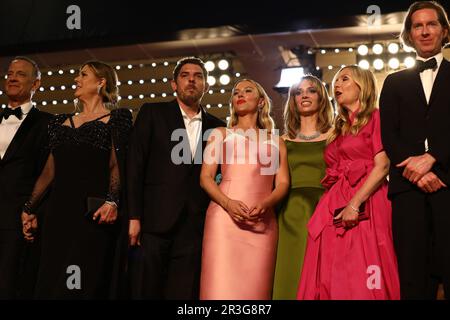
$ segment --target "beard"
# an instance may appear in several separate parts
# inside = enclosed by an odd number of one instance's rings
[[[187,105],[189,105],[198,104],[200,101],[203,95],[203,92],[198,90],[193,91],[183,90],[177,90],[177,96],[181,101]]]

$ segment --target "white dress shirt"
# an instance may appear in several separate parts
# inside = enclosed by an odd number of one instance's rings
[[[428,105],[431,96],[432,90],[438,71],[443,59],[443,53],[441,52],[434,56],[427,59],[423,58],[419,56],[416,57],[417,60],[426,61],[430,59],[435,58],[437,63],[437,65],[435,69],[427,69],[423,71],[420,73],[420,77],[427,103]],[[425,139],[424,144],[424,148],[426,153],[429,150],[428,139]]]
[[[22,119],[19,120],[16,116],[11,116],[7,119],[2,119],[0,126],[0,157],[3,158],[10,144],[19,128],[32,108],[33,107],[31,102],[27,102],[20,106],[22,110],[23,114]],[[9,106],[8,104],[8,108],[12,108]]]
[[[442,52],[440,53],[427,59],[423,58],[419,56],[416,57],[417,60],[426,61],[435,58],[437,62],[437,66],[434,70],[432,69],[428,69],[421,72],[420,75],[421,80],[426,99],[427,103],[429,103],[430,98],[434,82],[436,78],[438,71],[443,59],[443,54]]]
[[[180,108],[180,109],[183,119],[188,136],[189,142],[192,158],[194,158],[198,142],[199,139],[202,131],[202,116],[201,109],[194,117],[190,118],[189,117],[181,107]]]

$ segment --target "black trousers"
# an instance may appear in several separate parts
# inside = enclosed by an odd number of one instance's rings
[[[397,194],[391,196],[393,213],[393,235],[395,248],[398,260],[401,295],[401,299],[435,299],[438,283],[443,282],[446,299],[450,299],[450,191],[446,188],[432,194],[426,194],[418,189]]]
[[[203,228],[203,223],[198,221],[198,217],[194,217],[188,212],[184,212],[182,218],[177,224],[173,231],[167,234],[142,233],[141,238],[141,247],[132,249],[129,264],[131,299],[139,299],[190,300],[198,300],[199,296]]]
[[[20,233],[13,229],[2,229],[0,232],[0,299],[13,299],[17,297],[19,273],[20,261],[22,254],[24,242]]]

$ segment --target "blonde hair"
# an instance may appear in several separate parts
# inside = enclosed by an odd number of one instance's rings
[[[300,84],[304,81],[309,81],[313,87],[317,90],[319,98],[319,102],[318,120],[315,128],[322,133],[326,132],[331,128],[334,114],[332,105],[327,91],[320,79],[312,75],[306,75],[297,83],[291,86],[289,90],[288,99],[285,105],[284,112],[284,133],[287,134],[290,139],[294,139],[300,130],[301,126],[301,119],[297,104],[295,97],[295,94]]]
[[[230,118],[227,126],[230,128],[235,126],[238,122],[238,116],[235,111],[232,102],[235,89],[238,84],[245,81],[252,83],[256,88],[259,95],[264,100],[263,105],[258,111],[257,126],[260,129],[266,129],[270,132],[275,128],[274,121],[270,115],[271,107],[271,100],[264,89],[260,84],[253,80],[249,79],[241,79],[235,83],[232,90],[232,94],[229,102],[230,108]]]
[[[366,125],[370,119],[372,113],[376,108],[377,100],[378,96],[375,77],[371,71],[363,69],[356,65],[342,67],[334,77],[332,83],[333,91],[333,95],[335,98],[334,86],[335,88],[335,83],[341,72],[345,69],[347,69],[351,71],[353,81],[356,83],[360,90],[358,99],[360,103],[360,108],[353,124],[350,122],[348,110],[345,107],[341,106],[336,102],[337,110],[337,115],[334,122],[334,128],[328,139],[328,144],[334,140],[339,136],[349,134],[356,135],[362,127]]]
[[[80,66],[80,71],[86,66],[90,67],[96,77],[100,79],[105,79],[105,85],[101,87],[99,94],[102,98],[102,100],[108,109],[117,108],[118,104],[119,90],[117,85],[118,77],[116,72],[113,67],[103,62],[95,60],[91,60],[84,63]],[[76,108],[78,109],[82,102],[76,103]]]

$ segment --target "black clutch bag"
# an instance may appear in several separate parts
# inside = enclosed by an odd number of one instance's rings
[[[365,203],[362,203],[360,207],[360,211],[358,215],[358,221],[361,221],[369,219],[369,213],[367,210],[366,212]],[[333,221],[333,224],[337,227],[343,227],[342,222],[342,218],[338,219],[334,219]],[[338,216],[341,212],[341,211],[345,209],[345,207],[343,207],[336,209],[334,212],[334,217]]]
[[[93,220],[93,216],[98,209],[104,204],[106,200],[104,198],[92,197],[88,197],[87,200],[87,210],[85,214],[85,217],[90,220]]]

